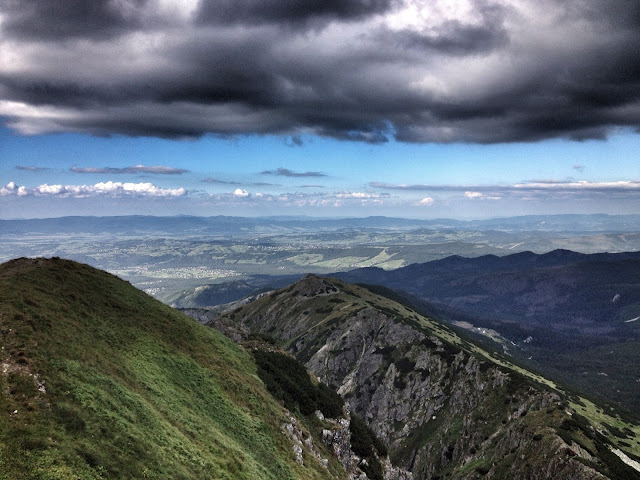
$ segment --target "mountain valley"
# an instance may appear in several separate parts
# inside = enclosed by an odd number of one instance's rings
[[[0,266],[2,353],[0,447],[0,478],[8,480],[97,478],[364,479],[408,480],[429,479],[638,479],[640,423],[633,417],[590,401],[512,363],[506,356],[489,352],[439,322],[365,288],[311,275],[281,290],[265,293],[221,316],[205,310],[202,315],[214,315],[213,324],[236,339],[244,348],[164,305],[112,275],[75,262],[53,259],[17,259]],[[294,356],[315,374],[312,378],[295,362]]]

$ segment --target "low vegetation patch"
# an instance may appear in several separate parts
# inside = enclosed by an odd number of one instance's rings
[[[352,450],[364,460],[361,468],[371,480],[383,480],[383,470],[380,462],[379,457],[385,457],[388,453],[386,445],[378,438],[370,427],[365,423],[363,419],[351,412],[350,430]]]
[[[282,401],[285,407],[292,411],[298,411],[304,415],[308,415],[320,410],[326,417],[335,418],[342,416],[343,412],[343,401],[341,397],[322,382],[314,383],[305,367],[297,360],[283,353],[260,350],[255,350],[253,354],[258,368],[258,374],[270,393],[276,398]]]

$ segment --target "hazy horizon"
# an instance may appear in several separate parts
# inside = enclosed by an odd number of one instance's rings
[[[579,218],[608,217],[613,218],[636,217],[640,218],[640,213],[619,214],[597,213],[578,214],[574,213],[546,214],[546,213],[522,215],[511,215],[465,218],[437,217],[424,217],[377,215],[364,215],[360,216],[346,215],[325,216],[308,214],[275,215],[241,215],[219,214],[210,215],[184,214],[180,213],[170,215],[129,213],[131,214],[111,215],[66,215],[35,217],[0,217],[0,221],[39,220],[52,220],[68,218],[119,218],[132,217],[171,218],[189,217],[194,218],[214,218],[218,217],[243,219],[286,220],[320,221],[351,220],[359,220],[379,218],[384,219],[421,222],[449,221],[454,222],[488,222],[496,220],[510,220],[541,217],[546,218],[574,217]]]

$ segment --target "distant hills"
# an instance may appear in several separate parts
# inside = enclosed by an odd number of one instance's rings
[[[18,220],[0,220],[0,261],[21,257],[62,257],[88,264],[115,274],[167,303],[181,305],[180,294],[189,297],[191,288],[243,280],[255,290],[269,284],[269,277],[288,275],[299,276],[309,273],[328,274],[365,267],[377,267],[389,270],[445,258],[449,256],[477,257],[490,254],[500,256],[527,251],[542,253],[562,249],[586,253],[640,251],[640,216],[576,215],[551,215],[465,221],[442,219],[427,220],[380,217],[330,219],[309,217],[204,217],[186,216],[164,217],[142,216],[100,217],[70,217]]]

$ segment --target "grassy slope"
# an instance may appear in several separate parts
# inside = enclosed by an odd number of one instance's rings
[[[55,259],[14,261],[0,266],[0,329],[4,375],[0,375],[0,479],[151,478],[183,479],[192,478],[265,479],[330,478],[314,459],[305,458],[305,467],[296,464],[291,445],[281,432],[282,408],[268,395],[256,375],[255,365],[248,354],[217,332],[204,327],[156,301],[116,277],[73,262]]]

